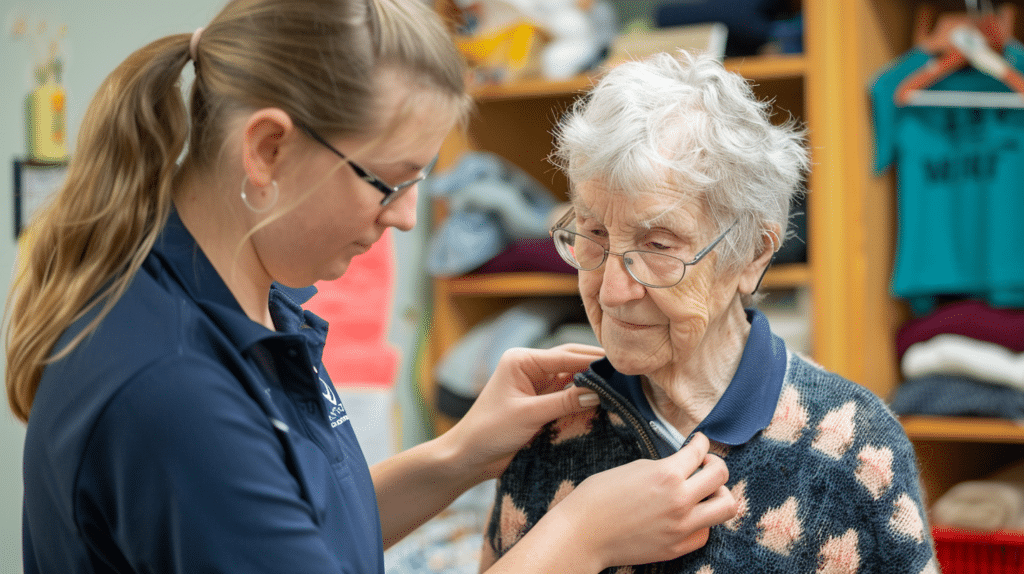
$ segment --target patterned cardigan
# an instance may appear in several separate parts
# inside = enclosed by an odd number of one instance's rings
[[[712,450],[723,457],[730,471],[728,486],[739,503],[739,513],[726,523],[713,527],[705,547],[668,562],[608,569],[611,573],[762,574],[840,574],[869,573],[938,574],[930,532],[923,506],[914,451],[900,425],[876,395],[789,352],[783,385],[771,423],[743,445],[730,446],[713,442]],[[577,376],[576,384],[593,388],[602,396],[601,406],[590,412],[569,416],[550,423],[516,456],[500,480],[484,543],[486,553],[501,556],[552,507],[588,476],[639,458],[657,458],[656,437],[640,411],[591,369]]]

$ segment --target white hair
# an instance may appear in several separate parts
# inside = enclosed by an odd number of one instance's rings
[[[725,70],[721,63],[707,54],[692,54],[682,50],[675,54],[662,53],[641,61],[626,62],[610,69],[589,94],[576,102],[555,130],[556,142],[551,161],[565,172],[571,184],[598,180],[615,193],[641,194],[652,188],[651,182],[667,182],[705,201],[712,229],[707,232],[712,238],[736,221],[736,226],[717,247],[719,266],[736,269],[748,264],[750,252],[761,253],[764,233],[777,225],[781,237],[787,236],[790,203],[795,195],[803,192],[802,180],[809,167],[804,130],[791,117],[780,125],[772,125],[769,102],[759,101],[744,78]]]

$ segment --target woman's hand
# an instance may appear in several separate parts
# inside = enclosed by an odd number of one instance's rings
[[[590,363],[603,357],[605,352],[601,348],[579,344],[566,344],[547,350],[513,348],[504,353],[494,373],[469,411],[442,439],[453,442],[463,468],[476,477],[476,481],[497,477],[504,471],[514,454],[533,438],[543,425],[559,417],[591,408],[598,404],[598,398],[592,391],[574,386],[565,389],[574,374],[586,369]]]
[[[604,356],[601,348],[569,343],[549,350],[511,349],[503,355],[493,375],[467,414],[449,431],[436,439],[422,443],[376,464],[371,469],[379,506],[385,547],[389,547],[441,510],[467,489],[483,480],[499,476],[515,454],[548,422],[558,417],[597,406],[597,397],[592,391],[575,387],[565,388],[575,373],[583,370],[592,362]],[[592,405],[580,405],[580,395],[592,395]]]
[[[732,518],[737,510],[737,503],[725,485],[729,473],[723,460],[708,452],[709,442],[703,435],[697,434],[683,449],[667,458],[659,460],[640,460],[593,475],[582,482],[546,514],[512,549],[493,565],[483,564],[489,574],[537,572],[592,573],[606,568],[668,560],[700,548],[707,542],[710,528]]]
[[[595,556],[604,556],[603,567],[637,564],[671,559],[702,547],[707,542],[710,527],[732,518],[737,510],[736,500],[725,486],[729,473],[723,460],[714,454],[708,454],[709,441],[699,432],[683,449],[669,457],[658,461],[640,460],[591,476],[582,482],[560,505],[570,503],[563,510],[575,514],[575,523],[585,525],[584,541],[590,543]]]

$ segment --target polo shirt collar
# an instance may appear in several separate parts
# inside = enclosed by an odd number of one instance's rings
[[[769,424],[774,414],[786,372],[787,356],[784,341],[772,333],[766,317],[755,309],[746,309],[747,317],[751,327],[736,373],[722,396],[705,419],[697,426],[694,432],[700,432],[713,441],[732,446],[746,443]],[[643,391],[640,377],[620,374],[605,357],[591,365],[592,370],[606,380],[618,392],[631,401],[648,422],[657,423],[657,418]]]
[[[181,220],[176,210],[172,209],[163,231],[155,243],[150,254],[162,262],[162,266],[197,304],[215,321],[239,349],[247,349],[265,339],[277,336],[284,332],[297,332],[304,325],[312,328],[318,339],[326,336],[326,323],[308,312],[304,313],[300,306],[317,292],[313,286],[300,289],[289,288],[275,283],[272,288],[269,301],[271,313],[279,332],[272,331],[248,318],[233,295]]]

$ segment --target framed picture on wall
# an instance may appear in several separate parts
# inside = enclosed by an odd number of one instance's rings
[[[15,159],[13,169],[14,187],[13,199],[14,231],[15,239],[19,238],[23,229],[31,220],[37,209],[42,205],[59,189],[63,182],[66,174],[67,162],[49,163]]]

